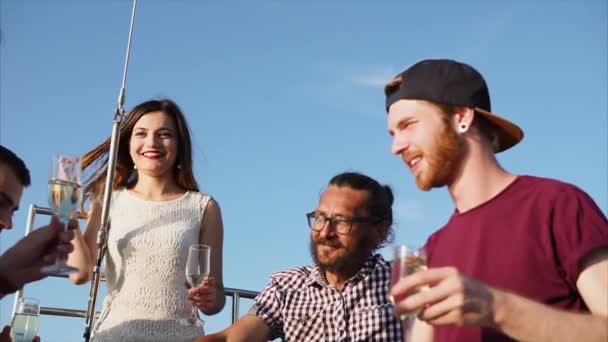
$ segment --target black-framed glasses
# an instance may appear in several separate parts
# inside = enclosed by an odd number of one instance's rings
[[[333,216],[328,216],[323,214],[317,213],[315,211],[306,214],[308,226],[314,231],[320,232],[324,227],[326,222],[329,221],[332,228],[333,226],[337,234],[348,234],[352,228],[352,223],[367,223],[374,224],[382,221],[382,218],[372,217],[357,217]]]

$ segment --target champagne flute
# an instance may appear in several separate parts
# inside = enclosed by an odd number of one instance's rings
[[[80,158],[76,156],[57,155],[52,158],[50,165],[49,186],[48,203],[65,227],[66,229],[69,220],[77,210],[81,197],[80,175],[81,165]],[[78,269],[67,265],[65,257],[58,257],[55,264],[43,267],[41,271],[48,275],[66,275],[70,273],[78,271]]]
[[[186,265],[186,278],[189,284],[193,287],[198,287],[205,281],[208,279],[210,271],[210,257],[211,247],[207,245],[192,245],[189,249],[188,259]],[[205,323],[197,316],[197,308],[193,305],[190,317],[180,320],[181,323],[185,325],[201,327]]]
[[[419,271],[426,270],[427,268],[427,257],[424,248],[405,245],[399,245],[394,248],[394,258],[391,267],[391,288],[402,278]],[[399,317],[402,320],[412,320],[417,316],[418,312],[414,312],[409,314],[404,314]],[[411,295],[421,291],[427,290],[429,287],[426,285],[417,288],[409,293],[407,295]],[[395,305],[395,299],[391,296],[390,301]]]
[[[39,314],[40,308],[38,299],[25,297],[20,299],[19,299],[16,312],[11,323],[11,337],[13,342],[32,342],[38,332]]]

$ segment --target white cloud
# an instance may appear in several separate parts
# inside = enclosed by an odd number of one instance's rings
[[[355,85],[369,87],[382,87],[391,79],[396,75],[398,71],[393,66],[354,66],[347,69],[347,75]]]
[[[313,91],[318,95],[320,101],[329,109],[345,113],[349,113],[349,116],[358,115],[367,118],[371,116],[378,118],[378,112],[383,112],[383,86],[398,73],[397,68],[387,65],[372,64],[338,63],[327,63],[320,65],[321,77],[318,84],[312,84]]]

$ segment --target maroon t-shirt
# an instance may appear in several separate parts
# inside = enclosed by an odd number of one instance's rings
[[[462,214],[455,212],[446,225],[428,238],[427,247],[429,267],[454,266],[463,273],[494,287],[503,289],[546,304],[573,311],[589,311],[577,290],[576,282],[582,270],[580,266],[581,259],[596,248],[608,246],[608,224],[605,216],[590,197],[583,191],[572,185],[555,180],[528,176],[519,176],[514,182],[492,199]],[[508,337],[493,329],[471,327],[435,326],[435,342],[514,341]]]

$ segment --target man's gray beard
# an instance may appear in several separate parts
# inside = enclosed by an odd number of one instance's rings
[[[311,235],[309,246],[310,253],[314,263],[323,271],[327,271],[332,273],[337,274],[350,270],[355,267],[360,268],[366,260],[370,258],[372,254],[377,248],[377,246],[372,246],[373,242],[371,238],[371,234],[366,234],[365,236],[359,237],[355,243],[346,252],[331,263],[327,264],[322,264],[319,259],[317,253],[317,245],[322,243],[315,242]],[[327,245],[336,246],[332,240],[324,240],[328,241]],[[340,248],[344,249],[344,247],[340,244]],[[341,242],[335,241],[339,244]]]

